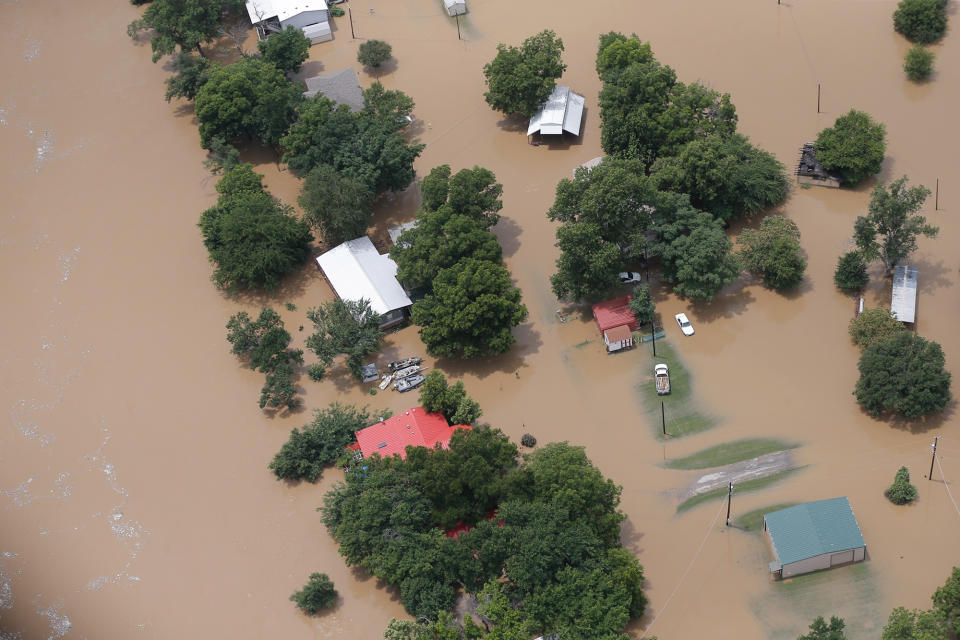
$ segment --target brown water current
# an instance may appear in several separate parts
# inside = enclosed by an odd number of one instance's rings
[[[483,362],[428,362],[463,380],[491,423],[517,439],[523,433],[581,444],[605,474],[623,486],[624,542],[646,568],[651,613],[629,630],[637,638],[648,628],[661,638],[794,638],[818,615],[844,614],[853,638],[875,638],[893,606],[923,607],[960,558],[960,517],[945,488],[960,496],[960,431],[955,405],[934,420],[892,424],[863,415],[852,397],[858,353],[845,332],[855,304],[831,283],[836,259],[850,245],[853,219],[865,210],[872,182],[853,191],[796,188],[779,211],[798,222],[810,266],[800,291],[779,296],[744,278],[709,304],[690,304],[656,288],[668,338],[691,370],[697,402],[719,425],[698,435],[661,443],[636,390],[650,378],[648,347],[609,357],[587,313],[560,324],[548,282],[555,258],[554,225],[545,218],[557,181],[601,152],[594,59],[598,34],[611,30],[637,33],[685,81],[700,80],[732,95],[744,134],[791,166],[800,145],[853,106],[887,124],[888,148],[882,179],[906,175],[931,187],[940,178],[940,212],[929,199],[925,215],[942,229],[938,239],[924,240],[910,262],[921,269],[917,332],[942,344],[954,372],[960,362],[957,220],[960,188],[955,111],[960,98],[960,42],[952,32],[935,48],[937,71],[928,85],[908,84],[900,67],[908,44],[890,28],[894,1],[756,0],[597,3],[473,0],[459,26],[443,14],[440,0],[353,0],[354,40],[347,18],[336,19],[335,41],[314,46],[301,76],[353,66],[365,87],[374,80],[354,62],[360,38],[387,39],[396,55],[379,79],[416,99],[414,132],[427,146],[417,165],[419,176],[438,164],[489,167],[504,185],[503,218],[495,230],[531,315],[510,355]],[[189,104],[163,102],[165,63],[151,64],[149,46],[131,42],[124,29],[139,13],[125,1],[1,0],[3,82],[0,88],[0,280],[5,310],[0,377],[0,576],[0,638],[377,638],[390,617],[405,615],[396,595],[345,565],[313,509],[340,472],[329,470],[318,486],[276,483],[266,466],[291,429],[309,421],[310,410],[337,400],[401,410],[416,402],[412,394],[368,394],[341,370],[320,384],[301,377],[305,410],[269,417],[255,406],[263,377],[242,367],[228,351],[224,326],[231,313],[271,303],[300,342],[305,309],[331,298],[331,292],[310,264],[274,295],[233,298],[216,291],[195,221],[215,197]],[[847,495],[868,544],[868,562],[784,584],[770,581],[763,538],[724,526],[719,499],[676,515],[679,494],[696,473],[665,469],[662,462],[721,442],[757,435],[801,442],[794,459],[806,468],[763,490],[734,496],[734,515],[767,505]],[[582,137],[539,147],[527,146],[522,123],[502,119],[484,104],[482,65],[493,57],[497,42],[516,43],[545,27],[556,30],[566,44],[564,83],[588,98]],[[314,619],[301,615],[286,598],[315,570],[329,573],[342,597],[334,611]],[[380,200],[372,235],[413,216],[420,196],[416,188]],[[300,183],[266,151],[252,155],[275,194],[293,205]],[[881,495],[900,465],[908,465],[921,495],[916,505],[896,508]],[[389,336],[383,358],[424,353],[414,327]],[[873,270],[867,306],[889,304],[889,283]],[[943,472],[928,482],[929,442],[940,433]],[[684,340],[669,319],[683,309],[697,328],[695,337]],[[816,113],[817,84],[822,86],[822,113]]]

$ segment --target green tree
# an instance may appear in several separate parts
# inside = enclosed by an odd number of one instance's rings
[[[864,288],[868,282],[867,267],[865,262],[859,251],[854,250],[843,254],[838,261],[834,276],[834,281],[837,287],[844,291],[853,292],[858,291]]]
[[[827,624],[822,616],[816,618],[810,626],[810,633],[799,636],[797,640],[847,640],[844,631],[845,625],[844,620],[835,616],[831,616],[829,624]]]
[[[313,483],[321,476],[324,468],[331,465],[344,454],[345,449],[355,438],[355,433],[375,422],[376,417],[370,415],[366,407],[360,408],[350,405],[344,405],[334,402],[328,408],[315,411],[314,419],[299,430],[293,429],[288,440],[274,457],[269,466],[278,479],[295,481],[304,480]]]
[[[283,407],[292,408],[298,406],[300,402],[296,395],[296,388],[291,379],[294,374],[293,368],[289,361],[279,363],[266,373],[264,386],[261,390],[259,402],[260,408],[278,409]]]
[[[284,30],[278,33],[273,33],[265,40],[258,41],[258,49],[263,58],[282,71],[298,73],[302,64],[309,56],[310,40],[304,33],[302,29],[288,25]]]
[[[651,174],[659,189],[689,194],[694,205],[725,221],[741,216],[753,214],[780,203],[785,199],[788,189],[784,166],[770,153],[753,146],[745,136],[714,134],[706,137],[695,139],[681,147],[677,156],[660,157],[651,168]]]
[[[470,358],[506,353],[515,341],[511,329],[527,319],[527,309],[521,302],[521,292],[511,283],[509,271],[501,265],[469,257],[448,268],[440,271],[433,283],[432,293],[413,304],[413,323],[421,327],[420,335],[430,354],[441,357]]]
[[[907,418],[914,418],[942,410],[950,400],[950,373],[943,369],[945,361],[942,349],[939,344],[924,339],[909,332],[903,332],[897,336],[871,346],[864,351],[859,362],[860,377],[856,385],[855,396],[867,412],[876,417],[888,412]]]
[[[732,251],[733,245],[722,229],[721,222],[716,220],[708,213],[691,210],[683,211],[675,221],[661,227],[662,242],[658,249],[663,261],[662,273],[665,280],[674,283],[674,293],[697,300],[709,300],[715,297],[723,287],[737,279],[739,275],[739,265]]]
[[[906,504],[913,501],[917,496],[917,488],[910,483],[909,470],[904,465],[896,472],[893,484],[885,491],[884,495],[892,502],[899,505]]]
[[[638,285],[633,289],[632,298],[629,305],[631,310],[636,318],[640,325],[651,323],[655,320],[655,304],[650,289],[649,285]]]
[[[213,41],[219,34],[219,24],[224,10],[239,7],[239,2],[232,0],[153,0],[141,17],[130,24],[127,31],[131,37],[135,37],[142,31],[151,31],[151,45],[154,63],[165,55],[176,53],[178,46],[180,51],[196,50],[200,55],[204,55],[201,44]]]
[[[800,232],[796,224],[791,220],[782,216],[770,216],[762,221],[758,230],[746,229],[738,237],[737,242],[741,247],[738,253],[738,258],[745,269],[761,277],[765,285],[780,290],[795,287],[801,282],[806,265],[799,242]]]
[[[365,234],[371,218],[374,196],[369,186],[363,181],[353,176],[341,174],[329,165],[319,165],[310,171],[304,179],[300,196],[298,201],[304,212],[304,220],[317,230],[329,245],[336,245],[346,240],[355,238]]]
[[[487,229],[496,225],[500,217],[498,213],[502,208],[503,204],[501,199],[503,188],[492,171],[475,165],[472,169],[463,169],[455,174],[449,181],[448,194],[448,204],[453,211],[475,220]]]
[[[296,107],[302,99],[302,88],[287,79],[283,72],[262,57],[248,57],[226,66],[212,68],[207,75],[207,80],[198,90],[194,100],[195,113],[198,121],[202,145],[208,149],[213,138],[220,137],[227,141],[254,140],[266,146],[275,147],[296,117]]]
[[[343,300],[337,299],[308,310],[307,317],[314,325],[314,333],[307,338],[306,347],[315,353],[325,367],[331,366],[335,357],[345,353],[348,368],[357,379],[361,379],[361,370],[364,358],[380,349],[384,336],[383,332],[379,327],[382,317],[372,310],[368,300]]]
[[[919,82],[928,80],[933,71],[934,54],[930,51],[920,44],[916,44],[906,53],[904,64],[904,69],[909,79],[915,82]]]
[[[449,165],[445,164],[433,168],[428,175],[421,180],[422,210],[426,212],[430,212],[437,211],[442,206],[447,203],[449,195],[449,184],[451,173],[451,169]]]
[[[902,323],[897,320],[891,312],[883,308],[874,308],[865,310],[849,322],[849,333],[854,343],[863,350],[880,343],[891,339],[907,331]]]
[[[330,165],[339,173],[364,181],[375,194],[388,190],[402,190],[411,184],[415,176],[413,163],[423,149],[423,145],[409,143],[400,133],[406,121],[396,115],[397,111],[383,111],[388,102],[401,111],[407,108],[398,106],[402,101],[396,96],[385,98],[376,84],[364,93],[367,107],[356,113],[346,105],[336,106],[321,94],[304,101],[299,107],[299,117],[280,144],[284,150],[283,161],[296,171],[304,173],[322,164]]]
[[[213,65],[208,59],[182,51],[174,56],[172,64],[174,75],[164,81],[167,87],[165,98],[168,102],[175,98],[182,98],[193,100],[199,90],[207,80],[210,70]]]
[[[620,285],[618,274],[625,261],[616,243],[604,241],[598,224],[591,222],[573,222],[561,225],[557,231],[557,246],[562,253],[556,262],[557,271],[550,279],[552,291],[560,299],[568,298],[572,300],[589,299],[599,299]]]
[[[487,102],[494,110],[510,115],[517,113],[527,117],[533,117],[553,91],[566,66],[562,61],[563,41],[552,31],[546,30],[524,40],[519,48],[498,43],[496,57],[483,68],[488,90],[484,95]]]
[[[883,629],[881,640],[942,640],[947,637],[942,621],[935,611],[908,610],[903,607],[897,607],[891,613],[886,624]]]
[[[392,58],[392,47],[387,43],[380,40],[372,39],[364,42],[359,45],[357,58],[358,62],[367,67],[377,68]]]
[[[333,583],[325,573],[311,573],[308,582],[302,590],[296,592],[290,596],[290,600],[296,603],[296,606],[309,615],[315,615],[325,608],[335,605],[338,595]]]
[[[266,372],[272,371],[279,363],[292,361],[302,362],[302,350],[287,350],[292,337],[284,328],[282,320],[277,312],[268,307],[263,307],[257,319],[252,321],[247,312],[241,311],[231,317],[226,326],[228,330],[227,339],[232,345],[231,352],[245,359],[251,369]]]
[[[621,70],[633,64],[643,64],[655,61],[650,44],[641,42],[635,33],[628,38],[614,31],[600,36],[600,43],[597,56],[596,69],[602,80],[607,72]]]
[[[406,117],[411,114],[415,105],[414,100],[401,91],[397,90],[386,90],[380,82],[375,82],[363,92],[365,111],[377,120],[393,123],[397,129],[401,129],[409,123]]]
[[[864,179],[880,171],[886,147],[885,138],[885,126],[874,121],[867,113],[851,109],[848,113],[837,118],[833,127],[826,128],[819,133],[815,145],[817,159],[826,170],[839,172],[842,182],[848,186],[856,186]]]
[[[477,402],[468,396],[461,380],[451,386],[447,384],[446,378],[440,370],[433,370],[427,374],[424,382],[420,389],[419,397],[421,406],[429,412],[440,412],[450,424],[472,424],[482,413]]]
[[[211,278],[217,286],[229,290],[263,288],[271,290],[277,287],[282,277],[299,266],[309,256],[309,244],[312,239],[308,225],[293,216],[290,207],[282,204],[265,190],[229,190],[225,188],[221,192],[217,205],[202,213],[199,224],[211,261],[217,265]],[[229,171],[221,178],[220,185],[232,184],[239,174],[247,177],[252,171],[248,165],[240,165]]]
[[[905,36],[908,40],[918,43],[931,43],[941,39],[947,28],[947,0],[901,0],[898,5],[893,15],[894,29]]]
[[[939,231],[938,227],[927,224],[925,217],[916,213],[930,194],[930,190],[923,186],[907,187],[907,175],[885,186],[881,181],[873,190],[867,215],[857,217],[854,226],[854,238],[858,249],[866,260],[881,259],[888,273],[917,249],[917,236],[935,237]]]
[[[937,588],[932,597],[935,611],[943,620],[948,631],[956,636],[960,635],[960,568],[954,567],[951,574],[942,587]]]

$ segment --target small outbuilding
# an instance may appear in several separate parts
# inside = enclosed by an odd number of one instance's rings
[[[625,296],[593,305],[592,310],[594,318],[603,337],[608,353],[634,346],[632,331],[638,330],[639,325],[635,316],[629,307],[631,296]]]
[[[444,0],[445,9],[450,17],[465,14],[467,11],[466,4],[466,0]]]
[[[272,33],[283,31],[288,26],[300,28],[313,44],[334,39],[329,23],[329,14],[326,0],[247,0],[246,7],[249,17],[257,32],[258,39],[264,40]]]
[[[798,183],[835,188],[839,188],[841,181],[840,176],[835,173],[827,171],[820,163],[817,157],[814,143],[809,142],[804,144],[800,151],[798,165],[795,173],[797,176]]]
[[[915,323],[918,272],[917,268],[908,266],[895,266],[892,286],[891,313],[900,321],[906,323]]]
[[[584,105],[584,97],[571,91],[569,87],[556,86],[547,100],[538,112],[530,121],[527,134],[528,138],[533,135],[538,133],[542,135],[561,135],[566,132],[576,136],[580,135],[582,116]]]
[[[304,97],[311,98],[317,95],[321,94],[336,104],[345,104],[353,111],[361,111],[365,105],[363,94],[356,72],[351,68],[320,75],[304,80],[308,90],[304,92]]]
[[[318,257],[316,261],[332,288],[341,299],[357,300],[364,299],[369,301],[371,309],[381,316],[381,328],[387,328],[402,322],[408,315],[412,302],[396,277],[397,265],[387,254],[379,254],[371,240],[365,236],[341,244]]]
[[[575,167],[572,171],[574,179],[575,178],[579,169],[584,169],[588,172],[601,164],[605,157],[606,156],[600,156],[591,159],[584,163]]]
[[[787,578],[865,559],[865,543],[847,497],[837,497],[798,505],[769,513],[764,515],[764,530],[768,535],[776,561],[769,563],[770,572],[781,578]]]
[[[458,429],[471,429],[470,425],[458,425],[450,426],[442,413],[429,413],[420,406],[402,412],[356,432],[357,445],[363,456],[367,457],[377,452],[382,458],[396,454],[405,459],[407,446],[432,448],[439,443],[442,448],[447,449],[453,433]]]

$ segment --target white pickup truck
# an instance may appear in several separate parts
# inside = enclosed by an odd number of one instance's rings
[[[662,363],[655,365],[655,378],[656,388],[658,395],[665,395],[670,393],[670,379],[667,365]]]

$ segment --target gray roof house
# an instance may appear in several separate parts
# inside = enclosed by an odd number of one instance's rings
[[[361,111],[365,105],[362,91],[355,71],[351,67],[342,70],[313,77],[305,80],[307,91],[303,93],[306,98],[311,98],[320,93],[336,104],[344,104],[348,106],[354,111]]]
[[[836,188],[840,187],[841,180],[838,174],[828,171],[822,166],[817,158],[814,143],[810,142],[804,144],[800,151],[797,169],[795,173],[800,184],[808,184]]]
[[[764,515],[764,530],[768,534],[776,561],[769,563],[771,572],[785,578],[832,567],[837,565],[864,560],[866,545],[847,498],[840,497],[806,503],[769,513]]]

